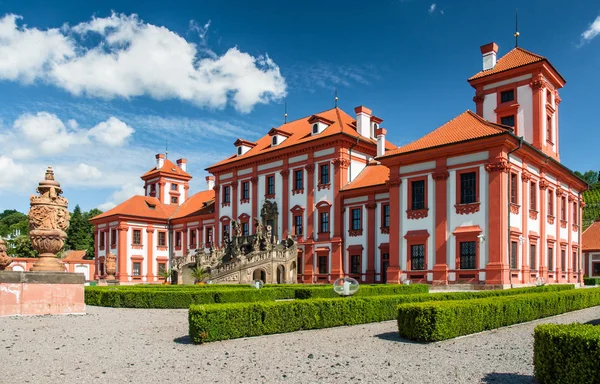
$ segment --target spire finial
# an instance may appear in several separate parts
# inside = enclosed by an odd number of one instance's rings
[[[334,101],[334,105],[337,109],[338,101],[338,91],[336,86],[335,91]]]
[[[515,47],[518,47],[518,38],[520,34],[518,31],[518,9],[516,9],[515,29],[515,34],[514,32],[515,40]]]
[[[285,99],[284,110],[284,123],[287,123],[287,116],[288,118],[287,109],[287,99]]]
[[[168,158],[168,140],[167,138],[165,145],[165,159]]]

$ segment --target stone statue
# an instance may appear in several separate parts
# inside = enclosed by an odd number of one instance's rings
[[[30,231],[29,235],[32,241],[33,247],[39,254],[39,259],[31,268],[32,271],[65,271],[64,264],[57,259],[56,254],[62,249],[65,240],[67,236],[66,231],[69,226],[70,215],[67,209],[68,203],[67,199],[61,196],[62,190],[59,183],[54,180],[54,175],[52,167],[48,167],[45,176],[45,180],[41,180],[36,191],[40,195],[32,195],[30,199],[29,224]]]
[[[261,238],[263,234],[264,227],[261,222],[260,219],[255,217],[254,219],[256,231],[255,232],[257,237]]]
[[[0,270],[4,270],[11,264],[12,260],[12,258],[7,255],[6,250],[7,249],[5,244],[3,240],[0,237]]]
[[[238,222],[234,220],[231,221],[232,236],[235,237],[236,237],[241,235],[240,230],[240,226]]]
[[[116,268],[116,255],[113,255],[115,254],[109,252],[107,256],[106,257],[105,264],[105,268],[107,276],[106,275],[106,280],[115,280]]]

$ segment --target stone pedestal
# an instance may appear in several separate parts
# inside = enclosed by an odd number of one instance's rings
[[[0,316],[64,314],[85,314],[84,289],[84,275],[77,273],[55,272],[32,272],[10,271],[0,271]]]

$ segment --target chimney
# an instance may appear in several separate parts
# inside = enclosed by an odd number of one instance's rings
[[[212,190],[214,188],[215,184],[215,177],[213,176],[208,176],[206,177],[207,185],[207,190]]]
[[[381,156],[384,155],[385,151],[385,147],[386,141],[385,137],[387,132],[385,128],[380,128],[376,130],[377,144],[377,156]]]
[[[178,166],[182,171],[186,172],[186,166],[187,160],[183,158],[181,159],[176,160],[176,162]]]
[[[370,136],[370,123],[372,111],[366,107],[362,106],[355,107],[355,112],[357,115],[356,119],[357,131],[361,136],[369,138]]]
[[[161,169],[163,167],[164,163],[165,155],[163,154],[158,154],[155,156],[157,160],[157,163],[156,167],[157,169]]]
[[[493,42],[487,44],[480,47],[481,52],[483,56],[483,70],[489,70],[494,68],[496,64],[496,61],[498,49],[498,45]]]

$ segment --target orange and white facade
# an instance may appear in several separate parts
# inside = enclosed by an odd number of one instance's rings
[[[146,184],[146,196],[133,197],[135,207],[143,207],[153,201],[164,210],[160,219],[126,206],[128,202],[92,220],[99,233],[111,233],[115,228],[128,240],[137,227],[148,240],[134,249],[126,239],[122,246],[117,234],[118,252],[127,256],[118,262],[119,280],[132,282],[131,264],[140,259],[148,272],[139,281],[156,281],[156,263],[192,252],[201,242],[221,245],[233,219],[240,222],[243,234],[254,233],[253,217],[273,227],[273,234],[280,240],[292,235],[299,241],[298,280],[305,283],[330,282],[347,274],[364,282],[398,283],[406,279],[435,284],[467,283],[500,286],[533,284],[540,277],[549,282],[580,282],[582,277],[580,243],[582,192],[587,185],[560,163],[558,132],[559,90],[566,82],[547,59],[517,47],[498,60],[496,44],[482,46],[483,70],[468,79],[476,94],[474,99],[476,112],[466,111],[419,140],[399,148],[386,142],[386,130],[380,127],[382,120],[364,106],[356,107],[352,117],[338,107],[275,127],[256,142],[239,139],[234,143],[236,153],[208,168],[210,189],[187,199],[187,187],[190,177],[185,171],[185,162],[161,167],[161,155],[157,155],[157,167],[142,177]],[[156,249],[156,232],[169,231],[164,249]],[[101,259],[107,252],[99,247],[96,255]],[[183,187],[183,191],[171,189],[169,182]]]
[[[96,273],[96,262],[93,260],[84,259],[86,252],[84,249],[79,251],[69,251],[61,261],[65,268],[65,272],[80,273],[84,275],[85,281],[89,281],[95,279]],[[12,271],[29,271],[39,259],[37,258],[13,258],[12,262],[9,267]]]
[[[582,234],[582,245],[584,273],[589,277],[600,278],[600,221],[598,220],[590,225]]]

